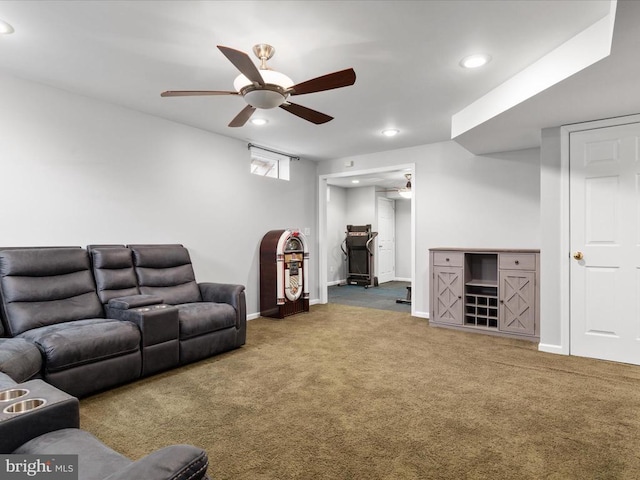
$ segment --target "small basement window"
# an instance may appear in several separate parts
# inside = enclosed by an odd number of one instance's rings
[[[262,149],[253,145],[249,145],[251,157],[251,173],[256,175],[273,178],[276,178],[288,181],[290,179],[289,172],[289,166],[291,157],[287,155],[267,150]]]

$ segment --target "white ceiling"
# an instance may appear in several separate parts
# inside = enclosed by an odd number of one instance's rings
[[[452,116],[609,13],[610,0],[590,0],[302,1],[54,1],[4,1],[0,2],[0,18],[12,24],[16,33],[0,37],[0,71],[206,130],[316,160],[342,157],[450,140]],[[479,151],[496,151],[504,145],[512,149],[536,146],[540,128],[558,125],[573,117],[633,113],[628,109],[640,107],[640,90],[629,77],[623,82],[632,99],[609,107],[579,100],[593,97],[594,82],[599,82],[609,71],[609,82],[616,82],[615,68],[626,68],[625,73],[636,72],[640,20],[639,1],[619,2],[612,56],[539,96],[518,106],[462,136],[461,143]],[[352,66],[358,75],[354,86],[296,97],[294,102],[336,117],[325,125],[313,125],[280,109],[255,112],[270,121],[265,127],[249,125],[234,129],[226,126],[246,104],[237,96],[160,98],[163,90],[230,90],[238,71],[215,47],[222,44],[248,53],[256,43],[269,43],[277,49],[269,65],[299,82]],[[464,70],[458,65],[461,57],[478,52],[487,52],[494,58],[484,69]],[[388,126],[402,130],[394,139],[381,136],[379,132]],[[563,93],[579,104],[561,103],[562,111],[555,107]],[[617,98],[628,92],[615,91]]]
[[[327,179],[327,184],[338,187],[347,188],[376,187],[376,191],[385,192],[387,197],[403,200],[403,198],[398,193],[399,189],[406,187],[408,179],[405,175],[411,173],[410,169],[383,171],[374,173],[349,175],[350,176],[332,177]]]

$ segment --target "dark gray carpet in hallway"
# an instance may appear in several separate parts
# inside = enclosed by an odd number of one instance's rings
[[[407,287],[411,285],[410,282],[394,281],[382,283],[377,287],[364,288],[363,286],[352,285],[332,286],[328,287],[328,302],[344,305],[359,306],[377,309],[411,313],[411,304],[396,303],[396,299],[406,299],[407,295]]]

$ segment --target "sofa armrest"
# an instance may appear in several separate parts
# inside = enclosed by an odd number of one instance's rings
[[[8,375],[2,372],[0,372],[0,391],[11,388],[12,387],[16,385],[16,382]]]
[[[137,325],[141,333],[142,347],[153,345],[167,341],[177,339],[179,334],[178,311],[176,307],[170,305],[162,304],[152,305],[126,309],[113,308],[109,302],[105,308],[108,318],[124,321],[128,321]]]
[[[35,377],[41,372],[42,362],[42,354],[36,345],[22,338],[0,338],[0,372],[4,373],[9,376],[18,383],[28,380]]]
[[[207,302],[222,303],[226,303],[232,305],[237,310],[243,307],[241,304],[244,300],[244,294],[245,288],[243,285],[227,284],[206,282],[198,284],[203,301]]]
[[[205,451],[196,447],[188,445],[172,445],[156,451],[108,476],[105,480],[138,480],[142,479],[165,480],[198,480],[206,478],[206,471],[208,467],[208,458]]]
[[[246,340],[246,310],[245,287],[242,285],[213,283],[198,283],[203,301],[208,302],[221,303],[225,303],[233,306],[236,311],[236,327],[238,331],[237,345],[239,346],[244,344]]]
[[[141,295],[136,295],[113,298],[114,299],[109,300],[108,305],[110,308],[123,310],[160,304],[163,304],[163,298],[155,295],[139,294]]]

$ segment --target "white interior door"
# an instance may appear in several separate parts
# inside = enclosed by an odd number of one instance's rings
[[[395,278],[395,201],[384,197],[378,197],[377,208],[378,235],[377,240],[377,248],[378,282],[382,283],[390,281]]]
[[[639,207],[640,167],[638,160],[640,123],[570,133],[570,232],[571,237],[570,302],[571,313],[570,354],[636,364],[640,364],[640,211]]]

